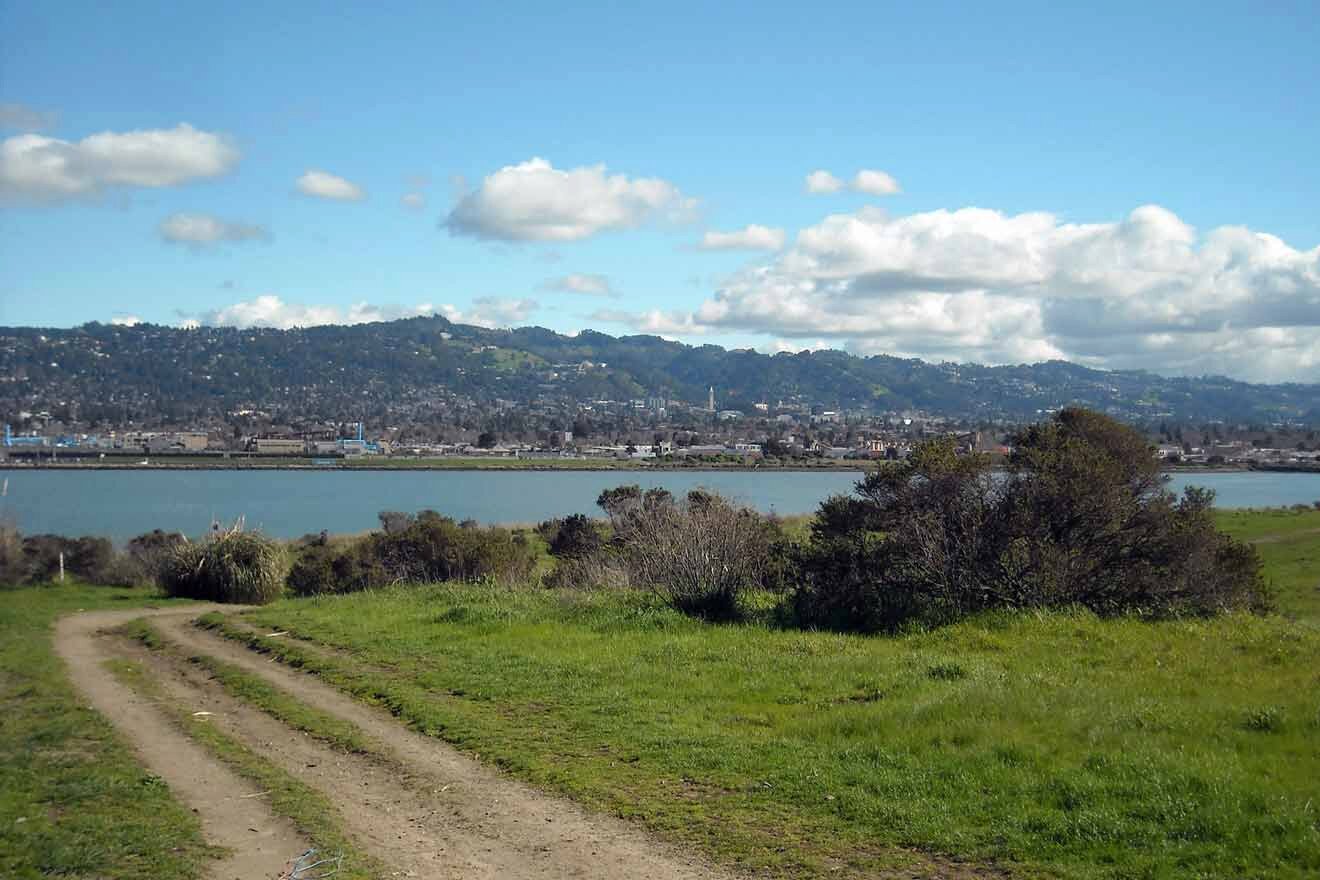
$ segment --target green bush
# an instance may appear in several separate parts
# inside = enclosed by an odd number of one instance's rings
[[[512,585],[529,579],[536,559],[524,536],[499,527],[484,528],[474,522],[460,524],[431,510],[415,515],[391,514],[388,520],[382,515],[382,524],[388,529],[340,546],[306,545],[299,547],[289,575],[289,588],[298,595],[351,592],[399,583],[492,580]]]
[[[234,529],[195,543],[185,543],[175,547],[162,567],[160,576],[162,588],[171,596],[230,603],[264,604],[278,598],[283,589],[285,578],[285,552],[278,542],[257,532],[247,532]]]
[[[1083,606],[1100,614],[1203,615],[1234,609],[1261,611],[1271,604],[1255,549],[1216,530],[1212,516],[1213,492],[1188,488],[1180,498],[1166,491],[1159,463],[1141,434],[1105,416],[1081,409],[1065,409],[1048,422],[1029,426],[1014,437],[1005,475],[992,475],[986,456],[957,456],[951,439],[922,443],[907,461],[868,474],[858,485],[856,498],[836,497],[825,502],[812,529],[812,542],[798,554],[800,583],[793,602],[800,624],[862,631],[895,629],[909,623],[942,624],[985,609]]]
[[[60,559],[63,555],[63,568],[66,576],[76,577],[88,583],[105,583],[116,554],[112,544],[107,538],[87,537],[71,538],[50,534],[30,535],[22,539],[22,548],[24,575],[26,581],[36,583],[52,581],[58,578],[61,568]]]
[[[574,514],[555,522],[556,526],[547,538],[548,549],[551,555],[561,558],[582,558],[596,553],[604,543],[601,533],[595,522],[581,514]]]

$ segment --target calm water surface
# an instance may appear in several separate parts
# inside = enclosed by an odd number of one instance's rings
[[[0,480],[9,479],[8,496],[0,501],[0,513],[14,518],[23,533],[102,534],[121,541],[156,527],[194,534],[205,532],[213,518],[228,521],[244,515],[247,524],[283,538],[324,530],[356,533],[376,527],[378,511],[432,509],[459,519],[471,518],[484,522],[533,522],[577,512],[596,513],[595,499],[603,489],[634,482],[645,488],[661,486],[679,495],[699,486],[716,490],[763,510],[789,514],[811,512],[827,495],[849,491],[860,475],[854,472],[667,472],[651,474],[577,471],[185,471],[44,471],[0,470]],[[1214,488],[1221,507],[1260,507],[1310,503],[1320,498],[1320,474],[1210,473],[1175,476],[1170,487],[1177,491],[1188,484]]]

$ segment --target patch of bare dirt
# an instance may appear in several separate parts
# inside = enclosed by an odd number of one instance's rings
[[[211,865],[207,875],[215,880],[250,880],[279,877],[288,860],[305,850],[308,845],[290,822],[272,813],[256,796],[257,790],[181,733],[150,701],[122,684],[102,664],[113,655],[110,647],[97,631],[122,624],[145,613],[139,610],[82,613],[62,618],[55,627],[55,651],[64,661],[75,688],[91,707],[107,718],[132,745],[142,766],[166,781],[175,797],[198,814],[207,842],[228,849],[228,856]],[[194,609],[184,613],[191,616],[199,612]]]

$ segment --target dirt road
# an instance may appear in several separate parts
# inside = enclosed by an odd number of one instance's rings
[[[345,830],[360,847],[391,868],[391,876],[429,878],[669,878],[691,880],[732,876],[697,857],[655,840],[621,820],[593,814],[503,776],[436,740],[410,731],[387,714],[362,705],[311,676],[294,671],[189,625],[205,609],[186,609],[85,613],[63,618],[56,627],[56,646],[78,690],[134,743],[143,764],[166,781],[180,800],[198,812],[208,841],[231,848],[233,856],[216,865],[211,875],[219,880],[275,877],[306,844],[292,826],[270,812],[257,792],[178,731],[152,702],[137,696],[102,667],[104,659],[128,652],[148,667],[169,700],[212,715],[203,716],[281,768],[322,792],[338,807]],[[369,754],[348,754],[292,729],[224,692],[204,671],[174,655],[147,652],[98,631],[147,615],[161,632],[188,655],[205,654],[255,673],[303,702],[355,725],[372,744]]]

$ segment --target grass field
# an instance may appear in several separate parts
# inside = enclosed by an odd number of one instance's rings
[[[1099,619],[1084,613],[997,615],[930,632],[893,637],[862,637],[780,630],[768,623],[716,627],[686,619],[642,595],[487,590],[434,586],[276,603],[249,619],[311,640],[274,640],[273,649],[364,699],[387,705],[403,720],[523,777],[733,862],[791,877],[877,871],[903,861],[897,846],[1007,868],[1016,876],[1109,877],[1309,877],[1320,867],[1320,511],[1233,511],[1219,514],[1222,528],[1257,544],[1280,598],[1278,616],[1153,623]],[[149,603],[142,591],[73,586],[0,592],[0,877],[192,878],[208,855],[192,816],[177,805],[98,715],[79,706],[49,646],[50,622],[67,611]],[[198,659],[228,691],[303,730],[344,738],[322,718],[301,716],[232,668]],[[316,643],[352,653],[321,652]]]
[[[354,654],[352,663],[287,644],[276,648],[360,696],[387,704],[404,719],[527,778],[750,866],[811,876],[843,863],[861,868],[883,864],[886,847],[899,846],[1013,866],[1020,872],[1073,877],[1307,877],[1320,872],[1320,633],[1314,611],[1320,514],[1225,513],[1224,527],[1257,540],[1280,594],[1283,616],[1155,623],[1099,619],[1084,613],[997,615],[926,633],[872,638],[694,623],[640,596],[496,592],[441,586],[275,604],[252,614],[254,620]]]
[[[173,801],[166,786],[137,765],[130,750],[102,717],[79,703],[51,647],[50,630],[55,617],[79,609],[122,608],[153,601],[145,592],[110,588],[68,587],[0,591],[0,878],[58,877],[154,880],[196,878],[209,853],[193,815]]]

